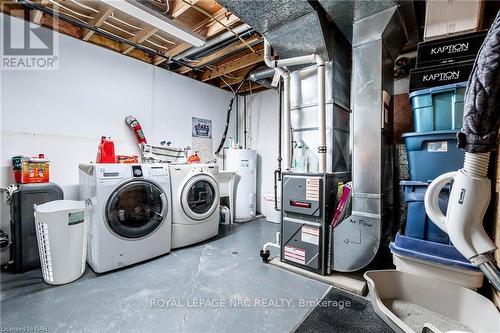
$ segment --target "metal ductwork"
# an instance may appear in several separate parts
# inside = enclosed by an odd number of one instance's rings
[[[288,58],[313,54],[317,54],[325,61],[331,60],[332,55],[331,53],[333,40],[328,25],[328,20],[325,13],[321,10],[317,11],[308,1],[302,0],[277,0],[255,1],[227,0],[219,0],[218,2],[266,38],[272,46],[274,51],[282,58]],[[300,66],[294,66],[291,70],[298,68]]]
[[[403,19],[396,6],[354,22],[352,42],[353,50],[352,86],[353,132],[354,132],[352,158],[353,166],[353,180],[352,215],[341,223],[334,229],[333,251],[333,270],[346,272],[358,270],[366,266],[375,258],[381,244],[389,235],[393,219],[393,167],[394,149],[392,141],[393,131],[393,109],[391,99],[393,92],[393,63],[407,41],[407,36]]]
[[[413,42],[418,42],[418,30],[413,1],[409,0],[346,0],[317,0],[331,18],[343,33],[348,40],[353,41],[353,23],[370,16],[398,5],[399,12],[404,19],[404,27],[408,35],[408,41]]]

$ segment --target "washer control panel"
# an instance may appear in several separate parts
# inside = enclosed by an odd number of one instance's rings
[[[169,170],[167,165],[150,165],[146,167],[148,169],[144,171],[146,177],[154,179],[164,179],[169,177]]]

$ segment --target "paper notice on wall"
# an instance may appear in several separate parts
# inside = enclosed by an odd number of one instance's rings
[[[194,137],[192,137],[191,145],[193,153],[198,151],[198,156],[199,156],[202,163],[206,163],[207,162],[212,161],[216,158],[215,157],[213,150],[213,144],[212,139],[206,139]]]
[[[319,229],[314,227],[303,226],[301,232],[301,240],[304,242],[311,243],[309,244],[319,245]]]
[[[305,265],[305,250],[300,248],[295,247],[290,245],[285,245],[284,250],[284,254],[285,260],[287,260],[300,264]]]
[[[198,152],[201,162],[208,162],[214,160],[215,158],[213,151],[212,128],[212,121],[210,120],[192,117],[192,137],[191,146],[193,152]]]
[[[313,201],[319,201],[319,189],[320,179],[318,178],[307,178],[306,181],[306,200]]]

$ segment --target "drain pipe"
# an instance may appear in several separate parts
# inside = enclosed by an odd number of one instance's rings
[[[271,55],[271,47],[267,39],[264,39],[264,60],[267,66],[273,68],[281,74],[279,70],[284,71],[283,67],[295,65],[312,64],[317,64],[318,80],[318,123],[320,140],[320,144],[318,148],[319,164],[319,173],[326,173],[326,154],[327,150],[326,143],[326,116],[325,93],[325,64],[323,60],[319,55],[315,54],[290,58],[280,59],[275,59]],[[282,75],[284,79],[284,117],[283,121],[284,131],[284,144],[285,154],[283,154],[285,163],[285,169],[289,171],[291,164],[290,116],[290,75],[287,70],[287,79]]]
[[[268,247],[274,247],[280,249],[281,249],[280,236],[280,232],[276,232],[276,241],[275,243],[269,242],[265,244],[260,252],[260,255],[264,263],[267,263],[269,260],[270,254],[270,250],[269,252]]]

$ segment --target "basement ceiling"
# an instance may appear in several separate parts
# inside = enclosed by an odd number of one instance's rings
[[[213,0],[136,0],[138,6],[144,6],[158,17],[162,17],[204,38],[210,47],[208,51],[198,48],[117,9],[101,1],[73,0],[38,0],[24,1],[0,0],[0,8],[2,12],[14,16],[20,17],[78,39],[101,46],[148,63],[159,66],[227,90],[233,90],[241,81],[247,72],[259,65],[264,66],[262,37],[233,14]],[[244,84],[240,93],[256,92],[267,89],[253,82]],[[58,22],[53,18],[59,16]]]

